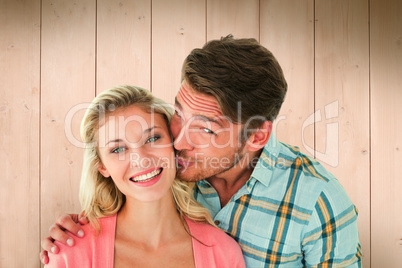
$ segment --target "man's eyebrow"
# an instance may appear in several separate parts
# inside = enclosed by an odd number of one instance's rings
[[[175,106],[177,106],[181,111],[182,107],[181,104],[178,102],[177,97],[175,97]]]
[[[197,114],[192,117],[196,120],[200,120],[207,121],[218,124],[221,127],[223,127],[221,120],[212,118],[201,114]],[[176,96],[175,98],[175,106],[176,106],[181,110],[182,110],[182,106],[178,101]]]
[[[195,115],[193,116],[194,120],[200,120],[207,121],[217,124],[221,127],[223,127],[221,120],[205,116],[206,115],[202,115],[198,114],[200,115]]]

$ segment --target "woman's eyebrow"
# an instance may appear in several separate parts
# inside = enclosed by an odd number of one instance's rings
[[[155,129],[162,129],[162,127],[160,126],[153,126],[149,128],[144,130],[143,133],[146,134],[151,132]],[[110,143],[116,143],[123,142],[123,140],[121,139],[113,139],[115,140],[111,140],[106,143],[107,146]]]
[[[151,132],[155,129],[162,129],[162,127],[160,126],[153,126],[149,128],[144,130],[144,131],[142,132],[146,134]]]
[[[110,142],[111,143],[115,142],[116,143],[123,142],[123,140],[121,139],[114,139],[116,140],[111,140],[106,143],[107,146]]]

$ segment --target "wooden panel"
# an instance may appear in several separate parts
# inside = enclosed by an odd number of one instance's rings
[[[172,103],[179,87],[182,61],[193,48],[202,46],[206,40],[218,38],[230,32],[237,37],[260,36],[260,42],[274,53],[284,70],[289,86],[289,91],[276,124],[276,133],[279,139],[313,153],[337,176],[359,209],[359,227],[364,256],[364,267],[370,267],[370,253],[372,267],[397,267],[402,261],[402,217],[397,213],[402,205],[402,179],[396,167],[402,162],[401,150],[402,52],[402,4],[399,0],[382,1],[378,0],[316,1],[316,61],[314,62],[314,1],[271,0],[247,1],[176,0],[172,1],[155,0],[127,1],[85,0],[81,1],[53,0],[14,1],[0,0],[0,82],[3,86],[0,90],[0,167],[3,173],[0,214],[0,267],[38,267],[39,237],[47,235],[49,226],[60,212],[79,212],[78,187],[81,171],[82,151],[66,137],[65,119],[68,112],[78,103],[91,101],[95,94],[95,84],[100,91],[117,84],[130,83],[153,89],[158,96]],[[83,110],[73,116],[72,134],[78,137],[78,129]],[[370,137],[371,141],[371,226],[370,221],[369,177]],[[369,81],[368,22],[370,18],[370,26],[370,85]],[[40,8],[42,2],[42,47],[40,43]],[[314,113],[316,109],[315,120],[321,119],[315,126],[317,139],[314,141]],[[369,87],[371,87],[371,109],[369,110]],[[338,138],[331,142],[333,138],[328,132],[337,134]],[[255,15],[258,1],[260,8],[259,15]],[[373,250],[370,252],[370,227]],[[371,5],[369,19],[367,1]],[[371,117],[371,138],[368,132]],[[316,87],[316,97],[314,101],[314,82]],[[314,80],[314,64],[317,76]]]
[[[2,173],[0,192],[0,267],[26,267],[39,266],[39,194],[39,112],[40,46],[40,1],[10,1],[0,1],[0,139],[0,169]]]
[[[360,239],[363,251],[363,266],[370,267],[370,205],[369,112],[369,56],[368,3],[364,0],[340,0],[328,2],[316,1],[315,18],[316,22],[315,71],[315,92],[316,110],[320,111],[316,118],[316,158],[331,172],[335,175],[342,184],[359,211],[358,224]]]
[[[127,84],[140,86],[149,89],[150,85],[151,69],[150,65],[151,55],[151,0],[141,0],[137,1],[125,0],[99,0],[97,3],[97,72],[96,78],[97,82],[97,92],[100,92],[111,87],[118,85]]]
[[[398,0],[385,1],[370,0],[370,43],[371,67],[370,71],[371,81],[371,146],[372,150],[371,161],[371,196],[372,203],[371,218],[372,222],[371,229],[372,255],[371,259],[372,267],[388,267],[393,268],[400,267],[402,262],[402,216],[401,212],[402,204],[402,176],[400,170],[402,159],[402,36],[402,2]]]
[[[171,1],[159,0],[154,0],[152,3],[152,90],[154,94],[169,103],[173,103],[181,83],[181,69],[183,61],[193,48],[204,46],[205,41],[206,31],[205,26],[206,22],[205,9],[205,1],[199,0],[175,0]]]
[[[79,103],[91,101],[95,95],[95,0],[76,1],[62,0],[58,1],[42,0],[42,70],[41,80],[42,84],[41,107],[41,222],[42,236],[46,236],[50,225],[59,213],[74,212],[79,212],[78,192],[81,173],[83,151],[79,142],[79,124],[83,114],[83,110],[76,109]],[[69,114],[73,120],[67,119]]]
[[[259,0],[207,0],[207,40],[215,39],[219,39],[223,36],[230,34],[234,35],[235,38],[254,38],[259,40]]]
[[[315,146],[314,143],[314,72],[314,8],[312,0],[307,1],[279,0],[262,0],[260,13],[261,19],[261,43],[269,49],[275,56],[281,65],[288,84],[288,91],[284,102],[280,112],[274,124],[277,138],[282,141],[298,147],[304,152],[313,155]]]

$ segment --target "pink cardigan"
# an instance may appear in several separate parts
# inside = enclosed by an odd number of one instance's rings
[[[85,233],[84,238],[75,238],[76,244],[72,247],[66,246],[57,242],[56,243],[60,250],[58,254],[49,253],[49,264],[44,267],[81,267],[112,268],[114,261],[114,244],[116,221],[116,215],[99,219],[101,227],[101,233],[97,238],[90,224],[82,226]],[[225,267],[230,268],[240,268],[245,267],[243,256],[239,245],[229,236],[221,230],[206,224],[196,223],[186,219],[190,232],[194,237],[192,240],[194,260],[196,268],[211,268],[216,267],[221,268]],[[206,245],[201,244],[200,241]]]

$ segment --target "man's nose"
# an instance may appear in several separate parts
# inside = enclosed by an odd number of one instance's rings
[[[175,137],[174,142],[174,148],[177,150],[190,150],[194,148],[190,139],[188,131],[188,128],[184,127],[180,127],[182,128],[178,131],[178,135]]]

